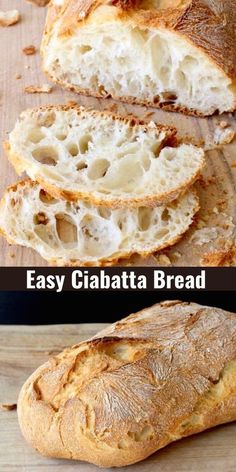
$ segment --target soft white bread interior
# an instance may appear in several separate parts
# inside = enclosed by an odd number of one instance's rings
[[[176,145],[175,130],[150,122],[146,124],[133,118],[122,118],[107,112],[90,111],[80,107],[54,106],[24,111],[20,116],[6,144],[9,158],[19,173],[26,171],[32,180],[38,181],[44,189],[54,196],[72,200],[82,199],[96,204],[103,204],[110,207],[130,207],[160,205],[174,199],[197,179],[204,164],[204,153],[201,149],[185,144]]]
[[[236,106],[235,25],[233,19],[235,4],[230,0],[226,2],[210,2],[204,2],[200,0],[168,1],[121,1],[115,0],[109,5],[105,2],[71,0],[66,2],[53,0],[50,5],[42,47],[43,67],[52,79],[65,87],[71,88],[78,92],[99,96],[110,96],[127,101],[164,107],[201,115],[210,115],[217,111],[222,112],[234,110]]]
[[[154,208],[141,207],[133,209],[117,209],[113,210],[103,207],[95,207],[88,203],[81,201],[73,203],[63,200],[57,200],[47,194],[37,183],[30,181],[23,181],[9,188],[5,193],[0,204],[0,230],[9,242],[33,248],[45,259],[54,264],[61,265],[104,265],[114,263],[120,258],[129,256],[135,253],[146,255],[174,244],[189,227],[198,208],[198,198],[195,192],[190,190],[177,200],[167,205]]]
[[[43,455],[87,461],[103,467],[120,467],[140,461],[172,442],[220,424],[236,420],[236,315],[217,308],[212,308],[192,303],[182,303],[178,301],[170,301],[155,305],[118,322],[101,332],[96,337],[67,349],[37,369],[25,383],[20,394],[17,408],[22,432],[28,442]]]

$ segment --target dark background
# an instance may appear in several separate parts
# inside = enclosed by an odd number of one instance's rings
[[[213,306],[220,307],[227,310],[236,312],[236,302],[234,292],[225,292],[193,291],[189,292],[177,291],[166,292],[162,291],[128,292],[115,292],[101,291],[99,292],[66,292],[62,293],[48,292],[0,292],[0,324],[49,324],[72,323],[99,322],[113,322],[131,313],[158,302],[168,299],[179,299],[185,301],[194,301],[198,303]]]

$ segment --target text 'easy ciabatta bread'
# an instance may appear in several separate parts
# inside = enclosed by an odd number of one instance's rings
[[[177,143],[174,129],[156,124],[153,122],[145,123],[134,118],[122,118],[111,113],[87,110],[82,107],[52,106],[25,111],[21,114],[5,146],[10,160],[19,173],[26,171],[30,178],[39,182],[43,188],[56,198],[71,200],[83,199],[92,203],[114,208],[162,205],[176,198],[198,178],[204,163],[204,154],[203,150],[191,145]]]
[[[36,250],[41,256],[52,264],[69,266],[86,265],[97,265],[103,266],[116,263],[120,258],[126,258],[136,253],[144,256],[174,244],[186,232],[199,208],[198,198],[194,190],[189,190],[178,199],[164,206],[159,206],[154,208],[142,207],[131,209],[110,209],[106,207],[96,207],[83,201],[71,202],[53,198],[42,189],[38,183],[26,180],[7,189],[0,203],[0,232],[5,236],[9,243],[25,246]]]
[[[236,0],[223,1],[197,0],[115,0],[111,2],[106,0],[53,0],[50,4],[42,46],[43,66],[48,75],[56,82],[74,91],[99,97],[110,96],[129,102],[163,107],[167,109],[202,115],[210,115],[217,111],[222,112],[235,110],[236,104],[236,38],[235,34],[236,16]]]
[[[44,364],[26,381],[19,396],[18,407],[19,422],[24,436],[29,443],[45,456],[82,460],[106,467],[123,466],[140,461],[171,442],[223,423],[236,420],[236,315],[217,308],[212,308],[192,303],[182,303],[177,300],[158,304],[134,314],[99,333],[95,338],[67,349]]]

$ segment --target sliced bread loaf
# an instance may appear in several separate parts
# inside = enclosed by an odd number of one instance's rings
[[[198,198],[194,191],[189,191],[177,200],[167,205],[154,208],[141,207],[134,209],[118,209],[112,210],[102,207],[95,207],[86,202],[80,201],[72,203],[62,200],[56,200],[44,191],[38,183],[27,180],[18,183],[7,190],[0,204],[0,230],[9,242],[33,248],[45,259],[53,264],[73,266],[80,265],[107,265],[117,262],[118,258],[128,257],[135,253],[146,255],[174,244],[189,227],[198,208]]]
[[[119,207],[156,206],[174,199],[197,179],[203,167],[204,161],[204,154],[202,150],[191,145],[181,144],[176,147],[175,129],[151,123],[146,124],[135,119],[115,116],[108,112],[90,111],[80,107],[54,106],[24,111],[20,116],[6,146],[10,160],[18,172],[26,171],[29,176],[40,183],[44,189],[57,198],[72,200],[82,199],[95,204],[100,204],[114,208]]]
[[[67,88],[77,92],[102,97],[110,96],[129,102],[161,107],[167,109],[202,115],[210,115],[217,111],[222,112],[235,110],[236,106],[236,38],[235,34],[236,14],[235,0],[215,1],[211,0],[114,0],[110,2],[103,0],[52,0],[50,4],[42,46],[43,67],[52,80]]]

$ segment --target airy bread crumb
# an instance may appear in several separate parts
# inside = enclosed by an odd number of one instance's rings
[[[15,9],[15,10],[4,11],[0,11],[0,25],[3,26],[10,26],[16,24],[20,19],[20,15],[19,11]]]
[[[162,206],[151,208],[143,207],[131,209],[122,208],[113,210],[101,206],[97,207],[81,200],[70,204],[62,199],[53,199],[50,204],[45,196],[45,191],[35,182],[25,180],[16,184],[7,190],[1,202],[0,221],[1,232],[11,244],[19,244],[34,249],[51,264],[61,266],[87,266],[92,265],[102,266],[115,264],[121,258],[128,258],[133,254],[148,255],[170,246],[179,240],[192,223],[195,214],[199,208],[198,198],[195,192],[191,190],[188,191],[176,201]]]
[[[137,121],[132,115],[130,118],[115,116],[108,112],[101,112],[74,107],[53,106],[25,111],[21,116],[10,136],[10,159],[17,170],[20,162],[20,174],[24,169],[33,180],[39,180],[45,190],[55,197],[75,201],[80,198],[94,203],[116,208],[121,207],[156,206],[174,200],[182,192],[195,182],[203,168],[204,162],[204,155],[201,149],[182,144],[173,148],[167,144],[175,138],[174,131],[170,128],[159,126],[153,122],[147,124]],[[48,129],[45,135],[45,128],[46,123]]]
[[[47,84],[43,84],[42,86],[35,86],[33,85],[25,87],[25,92],[28,93],[32,93],[30,94],[37,93],[51,93],[52,89],[52,87],[51,86]]]
[[[70,90],[99,98],[105,96],[131,103],[155,107],[203,116],[211,115],[217,112],[221,113],[235,110],[235,91],[233,85],[233,79],[234,45],[232,33],[234,27],[232,15],[226,2],[222,2],[221,14],[218,16],[213,5],[205,5],[213,2],[183,1],[173,2],[173,8],[163,8],[166,2],[154,1],[134,2],[116,0],[109,2],[92,2],[92,8],[85,2],[55,0],[49,4],[49,12],[42,44],[43,68],[53,81]],[[219,18],[224,15],[227,20],[224,25]]]

